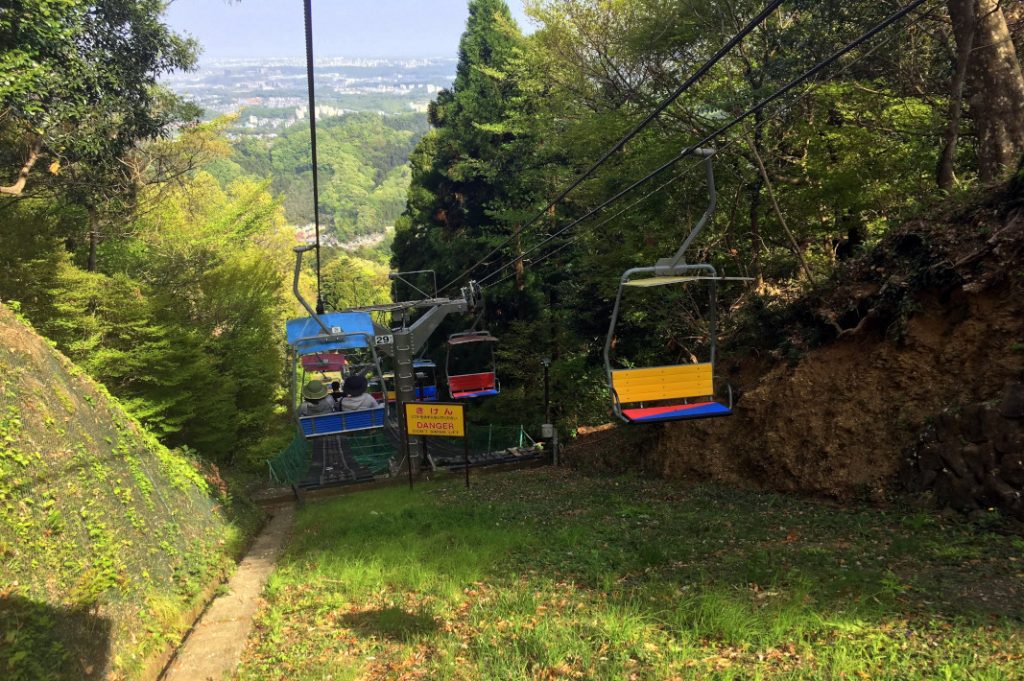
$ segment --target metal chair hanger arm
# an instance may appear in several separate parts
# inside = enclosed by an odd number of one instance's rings
[[[659,270],[658,274],[675,274],[674,268],[686,264],[685,254],[695,239],[712,219],[717,208],[717,193],[714,175],[713,162],[714,150],[708,149],[696,149],[693,153],[703,156],[706,174],[706,179],[708,191],[708,205],[701,218],[691,230],[689,234],[673,257],[660,259],[655,267]]]
[[[296,261],[294,270],[293,285],[293,293],[312,318],[317,322],[325,334],[331,335],[331,331],[318,316],[315,311],[304,298],[299,289],[299,284],[302,260],[303,253],[317,248],[317,245],[308,245],[304,246],[297,246],[293,249],[296,255]]]

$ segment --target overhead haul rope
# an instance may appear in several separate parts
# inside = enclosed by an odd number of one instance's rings
[[[673,177],[605,219],[594,225],[591,229],[597,229],[626,213],[679,180],[686,171],[678,176]],[[496,276],[511,266],[517,261],[513,261],[499,268],[482,278],[478,282],[481,287],[496,287],[516,276],[514,272],[491,284],[485,283],[490,279]],[[529,266],[533,267],[538,265],[579,240],[584,234],[580,233],[565,242],[536,261],[530,262]],[[547,241],[542,241],[518,257],[524,259],[541,248]]]
[[[580,240],[585,234],[581,232],[533,262],[524,260],[530,255],[540,249],[546,242],[542,242],[532,247],[517,258],[494,270],[477,281],[480,285],[486,287],[496,287],[511,279],[515,274],[509,274],[491,285],[486,282],[516,263],[520,258],[530,267],[535,267]],[[695,169],[701,167],[703,162],[699,161],[622,209],[592,226],[588,229],[596,230],[634,208],[656,194],[662,191]],[[754,125],[751,131],[755,131],[772,122],[781,119],[783,115],[811,95],[827,81],[823,80],[814,83],[784,108]],[[856,65],[896,39],[899,34],[892,34],[887,38],[845,65],[832,78],[848,71]],[[716,148],[718,155],[741,140],[732,138],[721,147]],[[910,23],[909,28],[919,25],[924,18],[923,14]],[[559,236],[560,232],[552,236]]]
[[[316,269],[317,301],[316,308],[317,314],[323,314],[325,310],[321,292],[321,259],[319,209],[317,145],[314,72],[313,45],[311,9],[311,0],[304,0],[304,15],[308,101],[310,128],[314,218],[316,246]]]
[[[538,222],[548,211],[559,203],[613,155],[622,148],[680,96],[688,90],[752,31],[774,13],[785,0],[772,0],[766,8],[747,24],[709,59],[667,97],[661,101],[656,108],[637,124],[566,188],[562,191],[522,227],[462,273],[447,283],[440,289],[442,293],[469,275],[490,258]]]
[[[730,130],[743,120],[765,108],[770,104],[794,88],[813,77],[832,64],[929,0],[914,0],[825,59],[742,113],[731,121],[708,135],[698,142],[686,148],[677,155],[648,174],[614,195],[582,216],[547,237],[523,254],[516,257],[481,280],[489,279],[496,273],[510,267],[567,231],[596,214],[634,190],[675,165],[697,149]],[[599,227],[634,206],[639,201],[598,224]],[[671,180],[654,191],[640,198],[641,202],[675,180]],[[507,277],[497,283],[505,281]]]

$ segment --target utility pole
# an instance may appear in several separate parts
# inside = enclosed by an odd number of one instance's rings
[[[557,432],[554,426],[551,422],[550,397],[550,371],[551,359],[546,357],[541,361],[544,368],[544,404],[545,422],[542,426],[541,433],[541,437],[548,442],[548,446],[550,450],[552,459],[552,465],[558,466],[558,447]]]
[[[475,282],[471,282],[461,290],[461,297],[453,299],[435,299],[418,306],[426,308],[422,315],[412,325],[393,332],[394,343],[391,349],[380,348],[382,354],[390,354],[395,359],[395,380],[396,402],[400,431],[404,441],[411,440],[405,436],[406,425],[404,421],[405,404],[416,401],[416,392],[417,380],[413,364],[417,352],[424,346],[446,317],[450,314],[471,312],[477,309],[481,302],[479,286]],[[418,472],[420,464],[424,456],[422,438],[416,438],[409,446],[406,453],[407,465],[412,466],[414,472]]]
[[[409,467],[410,476],[419,471],[419,467],[423,454],[419,437],[413,441],[405,434],[406,426],[404,415],[404,404],[415,401],[415,380],[412,363],[414,357],[413,340],[413,334],[411,330],[404,329],[394,334],[395,383],[397,415],[402,441],[404,443],[406,463]]]

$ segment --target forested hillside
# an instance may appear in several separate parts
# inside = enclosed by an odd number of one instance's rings
[[[686,257],[754,281],[724,285],[717,302],[723,349],[799,356],[799,344],[782,339],[773,348],[749,344],[751,329],[803,296],[832,288],[839,267],[907,221],[927,215],[945,202],[965,204],[1012,171],[1024,146],[1024,81],[1020,73],[1021,8],[988,2],[916,2],[890,19],[899,3],[825,2],[812,6],[748,2],[725,9],[703,3],[538,1],[529,7],[538,29],[525,37],[501,0],[472,0],[454,85],[431,104],[428,132],[419,116],[350,115],[321,121],[321,222],[341,242],[397,226],[392,267],[435,270],[448,291],[473,278],[485,285],[488,324],[500,337],[504,394],[478,412],[480,419],[540,421],[541,358],[553,357],[554,416],[569,431],[610,417],[600,354],[620,274],[674,252],[707,203],[704,174],[678,152],[698,142],[715,148],[716,216]],[[224,121],[200,124],[200,112],[157,85],[161,74],[194,66],[197,46],[166,29],[156,4],[122,0],[98,9],[88,2],[64,2],[45,23],[32,22],[50,3],[36,0],[0,19],[8,79],[1,88],[0,293],[171,446],[189,446],[213,461],[259,463],[274,449],[283,424],[281,321],[295,309],[287,294],[294,223],[312,219],[307,130],[299,125],[271,143],[227,140]],[[696,360],[708,351],[708,305],[685,289],[665,288],[631,296],[614,339],[615,361],[624,366]],[[323,298],[333,307],[384,301],[388,286],[384,264],[323,249]],[[734,42],[700,78],[686,80],[761,11],[763,17],[741,41]],[[597,167],[590,165],[646,117],[648,123]],[[816,314],[842,328],[847,310],[824,307]],[[548,208],[548,201],[581,177],[578,186]],[[664,99],[686,81],[680,97]]]
[[[98,9],[88,2],[66,3],[41,30],[32,24],[47,4],[41,0],[3,18],[0,29],[14,48],[3,53],[4,63],[25,77],[3,85],[4,114],[0,117],[0,152],[5,165],[0,186],[0,299],[16,307],[63,352],[104,385],[168,447],[187,446],[211,461],[261,468],[286,436],[283,321],[299,309],[289,293],[295,229],[313,220],[308,126],[297,125],[268,144],[254,139],[229,140],[230,119],[200,123],[200,112],[157,84],[160,74],[193,67],[198,46],[173,34],[160,21],[160,5],[126,0]],[[389,286],[386,261],[391,227],[405,205],[409,175],[407,157],[426,127],[423,115],[354,114],[323,120],[320,126],[320,216],[326,244],[345,243],[349,252],[322,249],[323,298],[335,307],[387,301]],[[73,54],[77,78],[66,78],[67,54]],[[311,261],[300,285],[310,286]]]
[[[318,122],[318,133],[321,223],[341,242],[384,232],[404,210],[409,179],[408,157],[426,128],[426,118],[420,114],[383,115],[364,113],[330,118]],[[286,219],[292,224],[303,225],[313,222],[311,191],[312,183],[308,124],[301,122],[291,127],[281,136],[268,141],[243,137],[234,144],[232,156],[214,164],[212,172],[224,182],[246,175],[268,179],[272,192],[281,196]]]
[[[742,3],[560,1],[530,3],[537,30],[524,37],[501,0],[472,0],[454,87],[440,94],[430,110],[431,129],[414,151],[409,206],[399,225],[393,253],[399,269],[438,268],[440,281],[456,286],[472,278],[485,285],[489,328],[500,335],[504,390],[488,413],[495,418],[540,420],[541,358],[553,357],[554,410],[567,431],[611,416],[601,352],[621,272],[673,254],[708,204],[705,177],[698,158],[680,158],[680,151],[698,143],[715,148],[716,216],[686,255],[687,262],[710,262],[721,275],[750,277],[751,283],[724,283],[717,298],[721,342],[734,359],[753,352],[795,362],[804,350],[780,323],[781,311],[810,291],[828,293],[843,263],[874,245],[891,248],[885,237],[902,224],[950,205],[970,205],[1014,171],[1024,147],[1024,83],[1020,68],[1024,15],[1019,4],[950,1],[906,5],[896,2]],[[612,348],[617,367],[675,364],[708,356],[707,296],[681,287],[628,291]],[[676,99],[668,97],[763,9],[765,19]],[[825,328],[845,328],[847,311],[826,294],[819,314]],[[594,170],[590,165],[631,130],[638,133]],[[549,200],[571,185],[575,189],[545,210]],[[663,112],[645,119],[661,103]]]
[[[226,154],[227,147],[214,123],[189,128],[175,139],[149,142],[133,150],[129,159],[140,175],[131,197],[78,204],[61,186],[42,187],[2,206],[0,297],[16,303],[33,324],[73,360],[125,402],[126,407],[169,446],[188,445],[214,461],[227,462],[258,443],[270,425],[280,391],[283,347],[266,339],[279,338],[281,324],[290,307],[285,296],[293,235],[286,229],[281,209],[264,181],[244,177],[223,185],[200,168],[202,162]]]

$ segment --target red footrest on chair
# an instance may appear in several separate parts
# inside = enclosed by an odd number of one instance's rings
[[[630,409],[622,409],[622,413],[630,422],[649,422],[679,420],[694,418],[705,418],[731,415],[732,411],[726,406],[716,402],[695,403]]]

